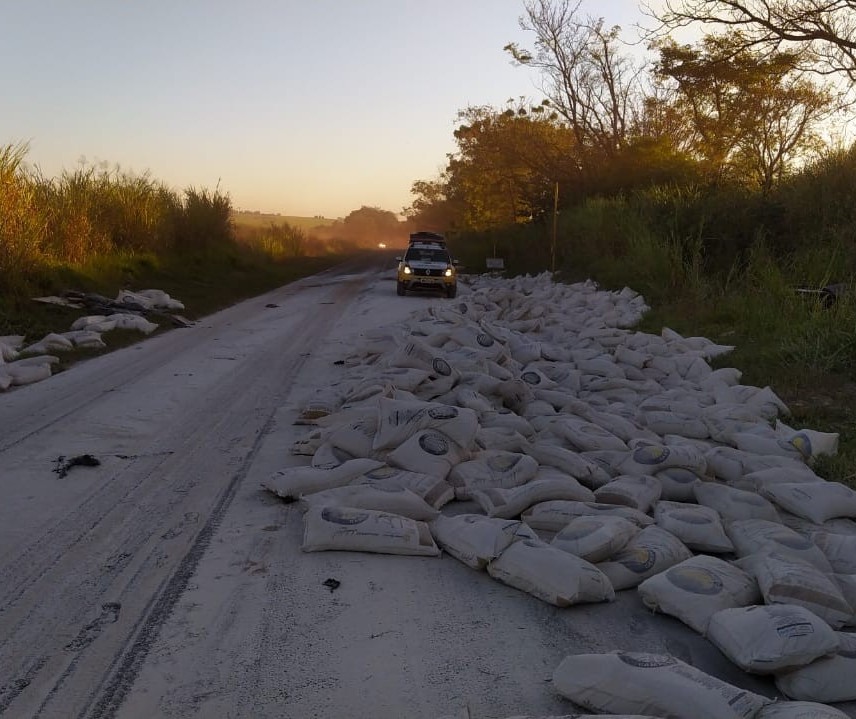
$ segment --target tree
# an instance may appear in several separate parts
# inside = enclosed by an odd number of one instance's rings
[[[363,206],[359,209],[352,211],[342,220],[338,220],[331,225],[314,228],[312,234],[314,239],[329,243],[335,241],[343,246],[371,248],[377,247],[378,243],[394,243],[400,241],[404,230],[403,224],[394,213],[375,207]]]
[[[448,171],[452,191],[464,200],[468,227],[510,225],[540,216],[549,206],[555,183],[569,181],[576,165],[574,161],[574,136],[544,104],[528,109],[522,101],[516,107],[511,104],[503,111],[487,106],[466,108],[457,115],[462,124],[454,131],[459,151],[450,158]]]
[[[787,174],[794,160],[820,150],[823,144],[816,130],[818,123],[832,111],[831,100],[828,93],[820,90],[804,79],[798,78],[778,83],[771,77],[769,85],[757,94],[754,121],[747,124],[740,146],[740,152],[758,186],[766,194]]]
[[[579,18],[580,0],[573,3],[569,0],[526,0],[525,6],[526,15],[520,18],[521,28],[535,33],[535,50],[529,51],[512,42],[504,47],[517,63],[541,70],[544,76],[543,92],[553,106],[567,121],[580,148],[595,148],[607,156],[615,154],[627,142],[629,125],[639,99],[638,70],[621,50],[619,26],[606,27],[603,18]]]
[[[418,180],[413,182],[411,186],[411,193],[415,198],[411,206],[404,209],[404,213],[412,226],[420,230],[443,232],[456,229],[463,214],[461,204],[448,195],[448,177],[446,173],[442,173],[439,177],[433,180]]]
[[[750,176],[764,192],[787,171],[788,163],[812,147],[816,138],[815,127],[832,105],[829,93],[815,86],[797,71],[798,59],[794,53],[779,52],[763,55],[748,48],[742,33],[734,32],[728,35],[709,35],[696,45],[679,45],[669,39],[656,45],[661,55],[655,69],[661,79],[671,81],[677,94],[673,107],[685,120],[685,126],[692,129],[688,148],[702,161],[709,179],[716,182]]]
[[[525,222],[542,215],[550,209],[556,181],[568,192],[579,186],[579,166],[574,135],[546,102],[530,108],[522,100],[516,104],[512,100],[504,110],[488,106],[469,107],[457,113],[460,124],[454,134],[458,149],[448,156],[447,168],[438,180],[414,182],[412,189],[416,199],[407,214],[419,222],[444,213],[454,215],[448,227],[475,230],[485,230]]]
[[[648,12],[661,22],[660,32],[699,23],[740,31],[744,40],[744,47],[765,54],[787,50],[796,52],[805,65],[822,74],[843,73],[852,81],[856,80],[856,0],[666,0],[662,10]]]

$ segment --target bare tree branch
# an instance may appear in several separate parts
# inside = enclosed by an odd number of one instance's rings
[[[746,39],[746,47],[762,51],[778,51],[784,49],[796,49],[805,61],[804,67],[820,74],[842,74],[851,81],[856,81],[856,0],[666,0],[664,9],[655,12],[647,5],[647,12],[661,23],[653,34],[697,24],[739,30]]]
[[[626,145],[632,117],[641,105],[641,94],[638,79],[640,71],[622,51],[618,27],[606,28],[602,19],[579,17],[581,0],[525,0],[525,14],[520,21],[521,27],[535,34],[535,48],[530,52],[511,43],[505,48],[517,62],[539,69],[543,76],[542,90],[553,106],[568,122],[581,148],[596,148],[610,156]]]

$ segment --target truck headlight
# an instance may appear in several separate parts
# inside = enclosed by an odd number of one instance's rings
[[[406,264],[403,269],[404,274],[411,274],[411,270],[408,265],[407,267]]]
[[[450,277],[453,276],[454,270],[453,272],[453,268],[450,267],[445,270],[445,275],[446,277]]]

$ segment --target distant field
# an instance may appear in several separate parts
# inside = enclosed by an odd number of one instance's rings
[[[251,227],[268,227],[272,223],[279,224],[286,223],[293,227],[308,230],[320,226],[325,226],[333,224],[335,220],[330,218],[289,216],[285,215],[232,210],[232,219],[236,226]]]

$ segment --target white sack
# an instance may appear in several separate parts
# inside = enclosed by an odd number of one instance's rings
[[[728,525],[727,532],[733,543],[736,554],[742,558],[758,552],[773,551],[788,555],[813,566],[828,575],[833,573],[832,567],[820,548],[809,539],[781,524],[764,520],[739,520]]]
[[[83,330],[64,332],[60,335],[72,342],[75,347],[80,348],[103,348],[107,346],[102,339],[100,333],[95,331]]]
[[[495,427],[485,428],[483,427],[478,430],[474,439],[475,447],[485,450],[502,450],[514,452],[525,452],[528,446],[528,442],[526,438],[514,429],[499,427]]]
[[[616,591],[635,587],[643,581],[691,557],[693,553],[673,535],[655,526],[649,526],[636,535],[623,549],[613,556],[611,560],[597,565],[609,578]]]
[[[656,443],[660,440],[656,434],[642,427],[634,421],[635,409],[629,409],[626,416],[619,414],[612,408],[608,411],[598,411],[589,407],[583,416],[591,422],[604,428],[625,442],[634,439],[648,439]]]
[[[544,417],[552,417],[557,415],[558,413],[552,404],[546,401],[537,399],[533,399],[533,401],[528,402],[525,407],[521,411],[524,417],[534,420]]]
[[[303,495],[347,485],[355,478],[366,472],[379,468],[384,464],[375,460],[360,458],[342,464],[332,469],[324,469],[302,466],[283,469],[276,472],[262,482],[262,486],[282,498],[288,500],[297,500]]]
[[[526,438],[532,438],[535,433],[533,428],[530,422],[517,414],[508,410],[496,411],[484,412],[479,415],[479,421],[482,428],[505,428],[517,431]]]
[[[590,488],[595,488],[603,485],[610,481],[611,477],[605,470],[594,462],[570,450],[543,442],[534,442],[527,451],[539,464],[554,467],[574,477]]]
[[[129,293],[141,297],[146,298],[151,302],[154,307],[175,311],[179,311],[185,309],[184,304],[171,296],[163,290],[155,289],[147,289],[145,290],[140,290],[134,293]]]
[[[831,433],[821,432],[809,429],[793,429],[779,420],[776,420],[775,427],[776,434],[798,449],[805,458],[815,458],[822,455],[833,456],[837,454],[839,442],[839,433]]]
[[[624,475],[612,480],[599,488],[594,492],[595,500],[600,503],[621,505],[630,507],[638,510],[647,513],[654,504],[660,498],[662,490],[659,480],[649,475],[628,476]]]
[[[3,365],[3,371],[10,379],[10,385],[20,386],[30,384],[47,379],[51,376],[51,366],[48,362],[37,364],[30,364],[23,360],[18,360]]]
[[[848,715],[835,708],[822,704],[812,702],[784,701],[780,700],[767,705],[756,715],[755,719],[849,719]]]
[[[617,516],[602,515],[604,516],[582,516],[572,520],[558,532],[551,542],[552,546],[593,563],[605,561],[626,546],[629,541],[641,531],[639,526],[627,519]]]
[[[624,441],[599,425],[569,416],[565,416],[554,424],[553,432],[564,438],[576,451],[593,451],[606,450],[627,451],[627,446]]]
[[[533,480],[524,485],[512,488],[492,487],[470,490],[470,495],[490,517],[510,518],[518,516],[525,510],[535,504],[553,500],[592,501],[593,493],[572,477],[568,476],[563,479],[553,479]]]
[[[424,473],[444,480],[454,466],[467,459],[468,453],[448,436],[436,430],[420,430],[388,455],[387,462],[391,465],[415,472]]]
[[[343,551],[358,551],[389,554],[435,556],[441,552],[434,542],[427,524],[393,514],[369,510],[338,507],[312,507],[304,514],[304,535],[301,549],[306,552],[338,550]]]
[[[626,457],[626,452],[607,450],[600,451],[586,452],[580,454],[583,458],[595,464],[603,470],[607,479],[600,484],[603,484],[611,478],[618,477],[621,473],[619,468],[622,462]]]
[[[579,603],[614,601],[615,595],[609,580],[593,565],[579,558],[538,541],[522,540],[511,545],[496,559],[488,564],[487,570],[492,577],[508,585],[526,592],[544,601],[559,607],[565,607]]]
[[[735,432],[732,436],[731,440],[736,446],[740,450],[759,455],[775,455],[797,460],[802,460],[806,458],[798,447],[774,436],[764,436],[751,431]]]
[[[837,584],[849,606],[854,609],[854,614],[851,618],[844,626],[848,627],[852,627],[856,626],[856,574],[835,574],[834,578]]]
[[[47,354],[53,352],[73,350],[74,346],[71,340],[56,333],[47,333],[41,340],[22,349],[20,353],[33,354]]]
[[[341,391],[332,387],[327,386],[316,390],[310,398],[304,401],[300,408],[295,424],[315,424],[319,419],[334,414],[342,404],[343,400],[343,396]]]
[[[387,368],[382,371],[379,377],[380,381],[388,381],[398,390],[409,392],[414,392],[429,377],[430,373],[425,370],[410,368]]]
[[[328,435],[327,440],[333,446],[343,450],[355,457],[372,457],[373,443],[378,426],[378,420],[377,413],[371,411],[364,416],[335,429]]]
[[[459,463],[453,468],[448,476],[448,481],[455,488],[457,499],[467,499],[477,490],[495,488],[509,489],[526,484],[534,478],[538,470],[538,462],[526,454],[496,450],[486,450],[477,454],[473,459]]]
[[[116,326],[115,322],[112,318],[102,315],[93,315],[78,318],[72,324],[70,328],[73,331],[84,330],[89,331],[93,331],[101,333],[113,330]]]
[[[303,509],[307,510],[316,507],[348,507],[356,509],[369,509],[398,515],[421,521],[430,521],[438,516],[439,511],[428,504],[420,497],[409,490],[400,487],[384,486],[377,484],[350,485],[334,488],[303,496],[300,501]]]
[[[856,574],[856,535],[846,535],[823,531],[810,534],[810,539],[826,556],[833,571],[838,574]]]
[[[826,531],[835,534],[852,535],[856,534],[856,521],[849,518],[834,518],[825,522],[821,525],[822,531]]]
[[[664,613],[676,617],[700,634],[706,634],[710,618],[720,610],[745,606],[760,601],[761,595],[754,577],[737,567],[718,558],[702,555],[687,559],[661,573],[647,579],[638,586],[638,591],[645,606],[653,611]]]
[[[454,488],[444,480],[424,474],[383,465],[374,469],[370,470],[351,480],[350,484],[358,484],[377,485],[382,489],[389,487],[398,487],[410,490],[434,508],[439,509],[454,499]]]
[[[409,341],[401,344],[388,360],[388,367],[397,367],[421,369],[431,372],[433,376],[458,379],[459,373],[449,363],[441,353],[426,343],[412,337]],[[455,383],[450,383],[450,388]]]
[[[525,371],[521,373],[520,378],[534,389],[547,390],[554,390],[558,388],[558,384],[536,368],[532,367],[528,367]],[[567,399],[568,395],[564,393],[564,397]]]
[[[754,472],[769,468],[788,468],[796,471],[809,469],[802,459],[795,459],[783,456],[769,455],[761,455],[746,453],[743,459],[744,472],[748,474]]]
[[[478,427],[478,416],[473,410],[435,403],[425,402],[406,402],[380,397],[378,401],[378,427],[373,443],[373,449],[378,450],[397,447],[421,430],[428,429],[438,430],[455,441],[460,447],[468,447],[475,437]]]
[[[668,719],[752,719],[768,700],[722,681],[670,656],[618,651],[605,654],[580,654],[566,657],[553,673],[553,687],[562,695],[579,705],[598,712],[642,713]]]
[[[808,664],[816,659],[835,652],[839,645],[838,637],[828,624],[803,606],[782,604],[767,606],[750,606],[723,610],[711,617],[708,627],[707,636],[729,659],[745,671],[758,674],[772,674]]]
[[[325,440],[316,450],[312,455],[311,464],[312,468],[327,470],[332,469],[358,458],[358,457],[340,448]]]
[[[292,444],[289,450],[290,454],[298,456],[307,456],[312,457],[327,440],[331,430],[327,429],[316,429],[309,433],[297,438]]]
[[[694,493],[698,503],[711,508],[717,511],[725,523],[749,519],[759,519],[778,522],[779,518],[775,508],[770,502],[753,493],[740,490],[715,482],[702,482],[694,486]]]
[[[633,449],[620,468],[623,473],[634,475],[649,475],[673,467],[680,467],[694,472],[699,475],[705,475],[707,467],[707,461],[703,453],[694,447],[687,445],[670,447],[660,444],[644,443]]]
[[[657,719],[656,717],[624,714],[620,715],[613,714],[605,715],[604,714],[592,715],[573,714],[571,715],[566,714],[558,716],[554,715],[547,716],[517,715],[506,719]],[[442,717],[439,719],[472,719],[470,714],[457,717],[451,716]],[[826,719],[825,715],[820,719]]]
[[[476,514],[463,514],[450,517],[440,515],[428,525],[438,545],[445,551],[458,560],[475,569],[484,569],[488,563],[497,557],[512,543],[524,539],[538,541],[538,537],[530,527],[520,521],[491,518]]]
[[[853,612],[835,581],[820,570],[793,557],[776,552],[760,552],[740,560],[739,565],[755,576],[766,604],[795,604],[807,608],[837,630],[852,620]]]
[[[744,460],[749,455],[731,447],[715,447],[705,452],[705,456],[709,472],[719,480],[730,483],[739,481],[744,476]]]
[[[776,467],[759,470],[745,474],[741,481],[747,485],[739,488],[758,491],[769,485],[793,483],[820,482],[825,481],[817,475],[806,465],[800,465],[796,467]]]
[[[719,514],[710,507],[677,502],[661,501],[654,506],[654,517],[657,525],[680,539],[686,546],[695,551],[710,553],[731,553],[734,548],[722,525]]]
[[[609,378],[619,378],[624,379],[626,375],[622,367],[614,362],[611,355],[602,355],[599,357],[587,360],[577,360],[576,365],[579,370],[586,375],[592,375]]]
[[[18,351],[23,344],[25,337],[22,335],[10,336],[0,336],[0,363],[12,361],[18,358]]]
[[[511,379],[501,382],[497,387],[497,395],[502,398],[504,406],[517,413],[523,414],[526,407],[535,400],[532,388],[525,381],[518,379]]]
[[[695,502],[694,485],[701,481],[700,477],[692,471],[682,468],[669,468],[652,475],[659,480],[662,488],[661,499],[670,501],[683,502]]]
[[[537,504],[522,513],[521,518],[534,529],[557,532],[562,529],[575,518],[585,516],[616,516],[629,520],[641,528],[652,525],[654,521],[651,517],[637,510],[628,507],[590,502],[581,502],[556,500]]]
[[[807,483],[765,485],[760,490],[762,495],[791,513],[817,523],[821,523],[836,517],[856,517],[856,492],[844,485],[836,482],[813,482]]]
[[[147,296],[128,290],[122,289],[117,295],[115,301],[118,303],[131,303],[145,309],[152,309],[155,305],[153,299]]]
[[[158,328],[158,325],[147,320],[143,317],[131,314],[116,314],[110,316],[110,320],[115,323],[114,325],[115,329],[133,330],[141,332],[145,334],[150,334]],[[86,329],[94,329],[91,326]]]
[[[646,427],[658,435],[677,434],[690,438],[706,439],[711,435],[704,420],[696,416],[669,411],[649,411],[643,413],[642,417]]]
[[[832,703],[856,700],[856,635],[845,633],[838,633],[840,645],[836,654],[832,657],[820,659],[802,668],[778,675],[776,679],[776,686],[783,693],[793,699],[799,700]]]

